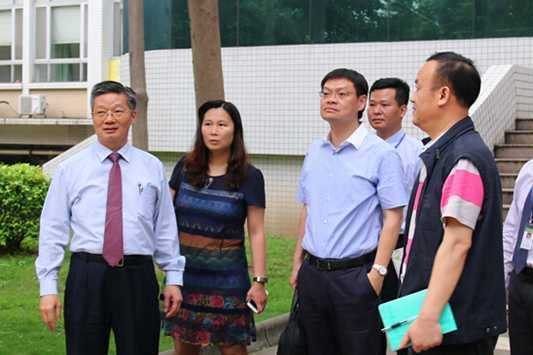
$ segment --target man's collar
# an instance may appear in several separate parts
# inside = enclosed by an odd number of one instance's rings
[[[450,130],[445,130],[447,131],[442,132],[439,136],[432,140],[431,140],[426,144],[424,146],[422,150],[422,152],[423,152],[430,148],[442,137]]]
[[[366,126],[361,122],[359,126],[345,141],[340,144],[340,147],[346,146],[348,144],[352,144],[356,149],[360,148],[365,138],[368,133]],[[331,130],[323,139],[322,144],[328,144],[332,145],[331,140]]]
[[[423,153],[436,146],[438,150],[441,149],[446,146],[447,146],[450,141],[455,139],[458,136],[464,134],[469,131],[475,129],[473,122],[470,116],[466,116],[465,118],[457,122],[447,130],[434,139],[427,141],[428,138],[424,140],[425,144],[423,149]]]
[[[108,157],[113,151],[103,145],[98,141],[94,144],[94,146],[95,150],[101,162],[108,158]],[[118,152],[125,161],[129,162],[130,158],[131,150],[131,145],[127,142]]]
[[[385,138],[385,142],[389,143],[389,144],[394,146],[401,140],[405,133],[403,129],[403,128],[400,127],[399,131],[398,131],[394,134],[386,139]]]

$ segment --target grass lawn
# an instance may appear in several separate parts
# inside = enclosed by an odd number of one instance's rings
[[[34,263],[37,255],[5,255],[0,257],[0,355],[10,355],[14,354],[29,355],[51,354],[58,355],[65,354],[63,319],[58,326],[58,330],[54,333],[48,330],[41,318],[39,310],[39,284],[36,276]],[[270,279],[266,286],[269,293],[268,304],[264,312],[255,318],[257,322],[288,312],[292,298],[292,290],[288,282],[292,268],[292,260],[296,239],[270,235],[267,239],[267,269],[266,276]],[[63,295],[66,277],[69,266],[69,255],[66,256],[64,265],[59,274],[59,286],[60,298],[63,299]],[[160,343],[160,351],[171,349],[173,345],[172,338],[161,336]],[[109,354],[116,354],[114,342],[111,341]],[[161,284],[163,277],[163,273],[158,273],[158,278]],[[251,264],[251,258],[248,249],[248,259]],[[247,250],[249,245],[247,239]]]

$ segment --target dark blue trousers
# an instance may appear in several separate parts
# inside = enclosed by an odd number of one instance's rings
[[[380,344],[380,320],[377,307],[381,301],[368,280],[367,274],[372,263],[367,264],[361,267],[328,271],[321,271],[305,258],[298,275],[298,286],[302,316],[308,343],[308,355],[378,355]]]
[[[65,330],[67,355],[108,355],[110,332],[113,328],[117,350],[117,355],[158,355],[160,323],[158,305],[159,286],[155,274],[154,266],[151,260],[135,265],[112,268],[105,264],[81,260],[73,256],[71,262],[66,285],[64,307]]]
[[[490,355],[494,354],[494,350],[498,340],[498,336],[493,336],[478,341],[462,344],[443,345],[418,353],[414,352],[412,348],[407,348],[409,349],[408,354],[411,355],[417,354],[434,355]]]
[[[510,282],[509,289],[509,330],[511,353],[514,355],[529,355],[533,354],[533,279],[529,276],[524,271],[518,275],[513,271]]]

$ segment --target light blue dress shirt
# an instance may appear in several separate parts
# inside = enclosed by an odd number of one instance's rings
[[[403,186],[404,186],[407,201],[409,201],[410,195],[421,166],[422,161],[418,157],[422,151],[423,145],[421,141],[405,134],[405,133],[402,127],[398,132],[385,140],[389,144],[395,148],[401,159],[403,164],[404,172]],[[405,233],[405,229],[407,210],[407,205],[404,209],[403,221],[400,234]]]
[[[58,272],[63,263],[64,251],[70,239],[70,232],[72,228],[72,238],[69,249],[72,252],[84,252],[102,255],[106,213],[107,191],[110,170],[113,162],[107,157],[113,152],[98,142],[60,164],[54,176],[42,211],[39,241],[39,255],[35,263],[38,277],[40,281],[40,295],[57,294]],[[165,171],[161,162],[154,156],[126,144],[118,151],[124,159],[119,159],[122,177],[123,207],[124,255],[152,255],[159,268],[166,272],[167,285],[182,285],[185,259],[179,252],[177,225]]]
[[[375,135],[369,133],[362,123],[357,130],[337,149],[332,145],[327,136],[317,140],[308,149],[301,173],[296,199],[306,205],[308,214],[302,246],[308,253],[321,258],[354,258],[373,251],[377,248],[383,225],[383,215],[382,210],[405,206],[407,202],[402,186],[403,172],[402,162],[395,149]]]

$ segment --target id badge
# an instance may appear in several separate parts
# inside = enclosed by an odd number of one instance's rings
[[[522,241],[519,248],[530,251],[533,243],[533,228],[527,227],[526,227],[523,234]]]

